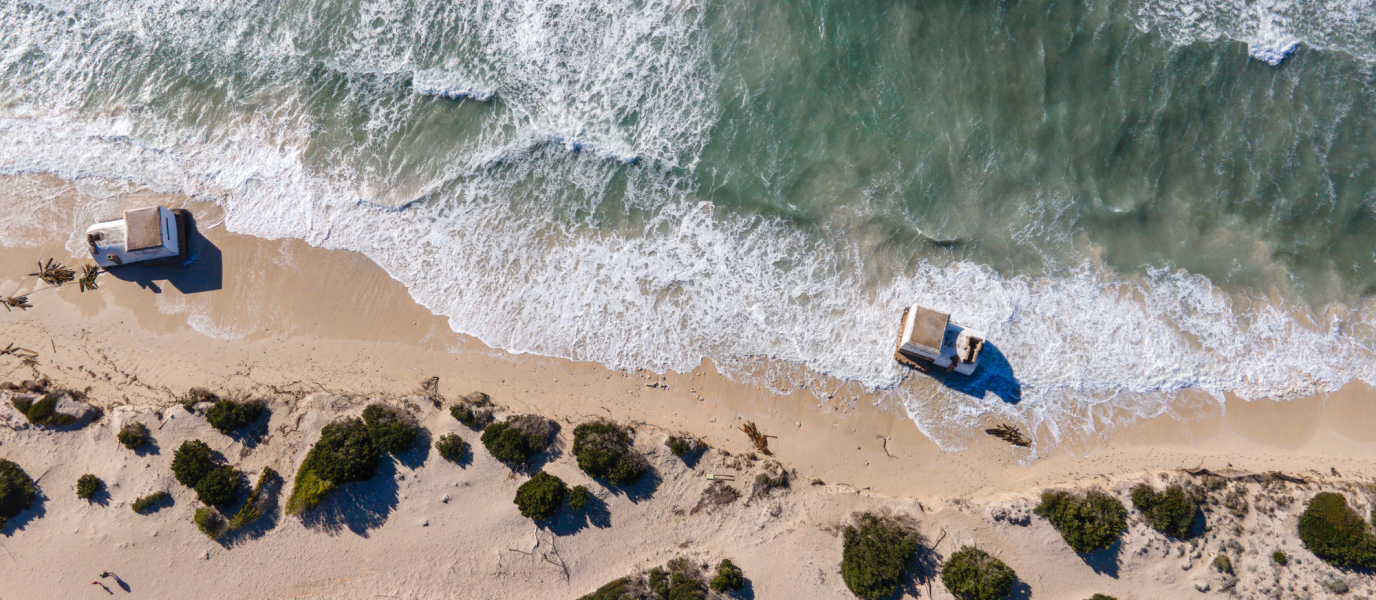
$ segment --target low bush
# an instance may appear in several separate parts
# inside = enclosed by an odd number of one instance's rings
[[[553,422],[535,415],[519,415],[508,418],[505,422],[491,424],[484,430],[481,441],[493,457],[510,465],[519,466],[528,464],[532,458],[545,450],[552,443],[557,427]]]
[[[1197,500],[1186,493],[1180,485],[1172,485],[1163,492],[1158,493],[1147,485],[1138,485],[1132,492],[1132,503],[1143,515],[1146,522],[1155,529],[1169,536],[1180,539],[1184,539],[1189,536],[1199,510]]]
[[[568,490],[564,482],[556,476],[541,471],[518,488],[514,501],[522,515],[536,521],[546,521],[556,517],[566,498]]]
[[[668,600],[705,600],[707,592],[707,586],[702,580],[702,575],[697,565],[682,556],[668,562],[666,566],[668,570],[668,580],[667,593],[662,596]]]
[[[843,534],[843,557],[841,568],[843,580],[853,594],[867,600],[875,600],[889,596],[902,584],[910,562],[918,548],[919,536],[915,529],[893,517],[884,517],[871,513],[855,514],[855,524],[845,526]]]
[[[71,425],[78,421],[78,417],[56,411],[59,398],[57,394],[47,394],[37,401],[25,398],[12,398],[12,404],[31,424],[48,427],[63,427]]]
[[[451,406],[450,411],[451,416],[464,425],[475,430],[482,430],[492,423],[493,419],[493,409],[474,406],[469,404],[464,403]]]
[[[1114,597],[1099,593],[1096,593],[1087,600],[1118,600]]]
[[[769,463],[764,466],[764,471],[756,475],[751,491],[749,501],[763,497],[767,497],[774,489],[788,489],[790,485],[790,475],[779,463]]]
[[[124,425],[118,434],[118,441],[129,450],[136,450],[147,444],[150,438],[150,433],[148,427],[142,423],[138,422],[131,422]]]
[[[268,485],[272,485],[280,477],[271,467],[265,467],[259,477],[246,502],[230,521],[229,528],[238,529],[260,518],[266,511],[270,502]]]
[[[24,510],[30,507],[37,496],[37,488],[35,483],[29,475],[17,464],[8,460],[0,459],[0,529],[8,520],[17,516]]]
[[[677,457],[683,457],[692,455],[705,450],[706,446],[703,442],[695,438],[675,436],[669,436],[665,443],[666,447]]]
[[[369,435],[379,451],[394,454],[404,453],[411,448],[418,433],[417,428],[409,414],[381,404],[373,404],[365,408],[362,417]]]
[[[455,463],[461,462],[466,454],[466,446],[464,441],[456,434],[445,434],[438,439],[435,443],[435,447],[438,454],[445,459]]]
[[[649,469],[646,461],[632,446],[632,439],[628,430],[611,422],[599,420],[578,425],[575,429],[572,451],[580,468],[591,477],[606,480],[615,485],[629,485],[635,483]]]
[[[345,483],[371,479],[378,465],[379,451],[369,435],[368,428],[362,420],[357,418],[336,421],[326,425],[322,430],[320,439],[314,444],[297,472],[291,496],[288,500],[286,509],[288,514],[296,514],[318,504],[329,491]]]
[[[943,567],[941,573],[941,578],[944,585],[958,600],[1002,600],[1010,594],[1016,578],[1015,572],[1004,563],[976,547],[966,546],[953,553]]]
[[[1343,495],[1324,491],[1312,498],[1299,518],[1298,527],[1299,537],[1306,547],[1317,556],[1335,566],[1346,568],[1355,567],[1376,568],[1376,539],[1367,523],[1348,505]]]
[[[228,524],[225,520],[214,508],[207,507],[203,507],[196,510],[193,519],[200,531],[205,535],[211,539],[217,539],[229,530]]]
[[[1062,491],[1043,493],[1040,504],[1034,509],[1034,513],[1048,520],[1059,532],[1074,551],[1081,554],[1111,547],[1119,538],[1126,528],[1126,509],[1119,500],[1100,491],[1091,491],[1081,498]]]
[[[574,487],[570,492],[568,498],[569,507],[575,510],[581,510],[585,507],[591,493],[586,486],[580,485]]]
[[[103,483],[99,478],[92,474],[85,474],[78,478],[76,486],[76,494],[79,499],[90,500],[94,498],[100,491],[103,487]]]
[[[237,500],[242,474],[238,469],[230,466],[222,466],[212,470],[196,484],[194,489],[200,501],[205,504],[212,506],[227,506],[232,504]]]
[[[173,473],[178,482],[187,487],[194,488],[207,475],[218,466],[214,452],[205,442],[198,440],[189,440],[184,442],[174,453],[172,464]]]
[[[179,400],[183,407],[189,412],[193,412],[196,405],[202,402],[213,402],[219,399],[217,395],[203,387],[193,387],[184,395]]]
[[[230,400],[222,399],[216,401],[205,413],[206,420],[217,430],[226,435],[232,435],[236,431],[256,423],[266,410],[264,402],[238,402]]]
[[[724,559],[716,566],[716,573],[710,584],[711,589],[718,592],[738,591],[743,589],[745,584],[742,570],[734,565],[730,559]]]
[[[1283,566],[1287,564],[1288,560],[1287,555],[1282,551],[1278,550],[1273,552],[1272,557],[1274,562],[1278,564]]]
[[[1232,564],[1230,558],[1225,554],[1219,553],[1212,563],[1214,568],[1220,573],[1231,574],[1233,570]]]
[[[154,493],[141,497],[134,501],[131,507],[134,512],[141,514],[146,514],[150,508],[159,507],[163,501],[170,497],[169,493],[165,491],[159,491]]]

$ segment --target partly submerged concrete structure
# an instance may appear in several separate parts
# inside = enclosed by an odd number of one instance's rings
[[[87,243],[97,264],[105,268],[132,263],[149,261],[168,262],[185,256],[187,243],[187,213],[183,210],[172,210],[159,206],[124,211],[124,219],[102,222],[91,226],[87,231]]]
[[[920,305],[915,304],[903,312],[903,324],[894,359],[911,367],[927,370],[937,367],[947,372],[953,371],[965,375],[972,375],[977,367],[985,339],[984,333],[951,321],[949,315]]]

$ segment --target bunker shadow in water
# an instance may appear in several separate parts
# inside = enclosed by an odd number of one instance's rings
[[[992,342],[986,341],[980,356],[978,366],[973,375],[967,376],[955,372],[949,373],[938,367],[924,370],[927,374],[947,388],[976,398],[981,399],[992,393],[1005,403],[1016,405],[1021,401],[1021,384],[1007,359]]]

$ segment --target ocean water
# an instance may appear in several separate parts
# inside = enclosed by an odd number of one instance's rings
[[[768,379],[779,373],[820,397],[848,382],[874,390],[946,448],[963,447],[973,425],[991,414],[1031,426],[1041,445],[1104,428],[1106,414],[1142,417],[1169,410],[1168,395],[1188,388],[1249,399],[1298,397],[1376,378],[1376,316],[1366,298],[1376,293],[1376,9],[1370,0],[1277,1],[1199,0],[881,2],[750,0],[137,0],[122,2],[0,0],[0,174],[46,173],[184,192],[220,204],[232,231],[364,252],[459,332],[505,350],[596,361],[617,369],[691,370],[708,358],[735,377]],[[987,331],[992,346],[974,380],[912,378],[890,359],[901,308],[916,301],[951,311],[955,320]],[[68,247],[82,254],[80,217]],[[109,207],[89,206],[77,215],[94,218]]]

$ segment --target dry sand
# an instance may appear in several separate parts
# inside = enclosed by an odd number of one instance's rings
[[[1104,429],[1098,437],[1068,442],[1033,459],[995,439],[972,434],[967,451],[945,452],[923,436],[901,411],[850,385],[822,395],[777,381],[769,388],[720,376],[709,362],[689,373],[620,373],[593,364],[497,351],[452,331],[361,255],[227,233],[211,204],[135,190],[101,190],[105,214],[72,216],[62,210],[89,187],[38,176],[5,178],[0,204],[9,234],[0,249],[0,296],[33,290],[32,263],[45,256],[77,263],[79,221],[155,202],[192,208],[212,248],[202,253],[193,275],[167,269],[141,281],[102,275],[100,291],[81,293],[74,287],[36,292],[31,310],[5,313],[1,341],[40,352],[36,370],[63,387],[87,390],[93,402],[107,409],[107,419],[79,432],[47,432],[21,426],[0,430],[0,456],[17,461],[40,481],[45,501],[0,536],[0,598],[106,596],[91,580],[103,569],[120,574],[132,589],[113,593],[146,597],[573,598],[617,577],[685,554],[708,561],[730,556],[743,567],[757,598],[848,596],[839,578],[839,526],[853,510],[886,509],[914,515],[942,554],[967,541],[991,550],[1016,569],[1032,597],[1077,599],[1099,591],[1125,599],[1238,594],[1243,597],[1327,597],[1317,579],[1327,571],[1294,539],[1294,511],[1244,517],[1242,534],[1220,529],[1183,555],[1201,554],[1183,571],[1180,547],[1134,523],[1115,560],[1075,556],[1041,518],[1014,526],[986,515],[987,505],[1034,497],[1042,487],[1101,485],[1124,492],[1131,483],[1193,467],[1296,473],[1316,483],[1285,492],[1297,497],[1372,480],[1376,393],[1357,384],[1334,394],[1298,400],[1245,402],[1186,392],[1170,399],[1171,415]],[[423,452],[387,467],[367,489],[367,514],[334,527],[283,516],[264,535],[225,546],[204,538],[190,521],[195,495],[170,479],[171,452],[183,439],[202,438],[250,473],[269,465],[288,477],[327,420],[360,410],[366,397],[401,403],[432,375],[450,399],[479,389],[513,412],[536,412],[571,424],[598,416],[639,424],[638,441],[662,479],[647,498],[629,497],[590,482],[564,452],[547,466],[554,474],[596,490],[604,513],[581,526],[541,530],[519,515],[510,500],[521,481],[478,447],[472,464],[460,467]],[[708,472],[732,471],[718,450],[691,469],[662,449],[665,432],[686,431],[737,457],[751,449],[739,426],[753,420],[768,435],[778,461],[798,475],[791,493],[698,515],[675,514],[696,504]],[[194,385],[273,399],[272,438],[247,451],[174,404],[176,396]],[[1240,581],[1232,591],[1196,592],[1196,579],[1218,579],[1202,565],[1233,537],[1258,551],[1239,565]],[[116,445],[114,431],[129,418],[153,425],[160,452],[140,457]],[[87,505],[72,493],[76,477],[88,471],[104,478],[112,491],[106,505]],[[473,444],[477,437],[425,402],[413,402],[432,436],[459,430]],[[134,514],[127,504],[157,487],[172,490],[176,504],[146,517]],[[34,378],[34,371],[12,357],[0,357],[0,382]],[[1272,547],[1283,547],[1301,563],[1279,570],[1267,561]],[[1354,595],[1371,594],[1371,577],[1346,574]],[[41,196],[43,209],[19,214],[14,208]],[[1370,504],[1359,488],[1351,488],[1353,502]],[[933,597],[948,597],[937,581]],[[916,376],[904,385],[930,385]]]

